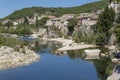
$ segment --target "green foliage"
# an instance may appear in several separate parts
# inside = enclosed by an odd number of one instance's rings
[[[117,40],[116,43],[119,44],[120,42],[120,8],[119,6],[118,13],[116,15],[116,24],[114,25],[115,27],[114,34],[115,32]]]
[[[101,46],[103,47],[99,47],[99,48],[101,51],[101,53],[109,53],[109,49],[105,47]]]
[[[98,45],[103,45],[107,44],[108,40],[110,36],[110,32],[109,31],[113,26],[114,21],[115,13],[113,9],[109,9],[107,6],[104,11],[100,14],[96,27],[96,31],[98,36],[97,39],[97,41],[96,41]]]
[[[120,43],[120,25],[117,25],[117,26],[114,31],[117,37],[117,43]]]
[[[0,33],[6,33],[13,34],[24,35],[28,35],[32,34],[32,32],[30,26],[31,25],[23,24],[19,24],[21,25],[17,25],[19,26],[15,29],[11,27],[9,28],[3,28],[5,27],[0,28]]]
[[[49,18],[47,17],[43,17],[43,18],[39,20],[36,18],[36,27],[44,27],[48,19],[49,21]]]
[[[63,34],[60,29],[56,26],[51,26],[50,31],[51,31],[55,33],[54,36],[56,35],[60,37],[64,36],[63,35]]]
[[[77,20],[74,18],[72,19],[70,19],[67,27],[68,27],[69,33],[72,34],[74,30],[74,28],[77,24]]]
[[[72,35],[72,39],[76,42],[78,42],[76,43],[82,42],[83,38],[82,40],[80,31],[74,31]]]
[[[29,24],[29,22],[27,18],[28,17],[24,17],[24,22],[23,23],[27,25]]]
[[[120,10],[119,11],[117,15],[116,23],[120,24]],[[120,8],[119,8],[120,9]]]
[[[12,21],[8,21],[5,25],[6,26],[9,28],[12,26],[13,26],[13,25]]]
[[[69,50],[71,51],[67,51],[69,58],[73,59],[80,58],[82,59],[85,58],[86,54],[85,56],[84,50]]]
[[[13,27],[7,28],[1,27],[0,29],[0,33],[7,33],[14,34],[15,33],[15,29],[11,28]]]
[[[120,16],[118,16],[118,19],[115,21],[120,24]]]
[[[86,35],[84,41],[89,44],[95,44],[96,43],[95,40],[96,42],[96,37],[94,33],[90,33],[89,35]]]
[[[102,0],[104,1],[101,1],[90,3],[80,6],[75,7],[61,8],[63,7],[55,8],[49,8],[37,7],[25,8],[21,10],[18,10],[6,17],[7,18],[12,19],[13,20],[18,19],[25,16],[32,17],[35,15],[33,14],[40,14],[38,15],[49,13],[49,15],[62,16],[60,15],[72,13],[75,14],[77,14],[87,12],[96,11],[94,10],[99,10],[103,9],[106,5],[107,4],[107,0]]]
[[[14,38],[8,37],[6,37],[0,36],[0,46],[6,46],[15,47],[15,45],[21,45],[22,42],[21,42]]]
[[[98,73],[98,75],[101,79],[102,80],[106,80],[107,77],[111,74],[114,67],[114,64],[112,63],[110,59],[104,57],[98,60],[94,60],[94,64],[96,65],[96,69]]]
[[[1,19],[0,21],[0,26],[3,26]]]
[[[96,37],[93,32],[91,32],[88,34],[87,34],[82,30],[79,28],[76,30],[75,29],[72,35],[72,39],[76,42],[78,43],[83,42],[90,44],[95,44]]]
[[[37,16],[36,19],[35,27],[39,27],[39,23],[38,18]]]
[[[24,24],[20,24],[17,28],[16,30],[16,34],[21,35],[28,35],[32,34],[31,30],[29,25]]]
[[[5,33],[15,34],[13,33],[15,33],[15,29],[11,28],[8,29],[7,28]]]
[[[111,27],[112,27],[114,20],[114,18],[115,14],[113,9],[109,9],[108,6],[101,14],[99,17],[97,24],[97,28],[98,32],[103,33],[101,32],[106,32],[106,34]]]
[[[97,33],[96,36],[97,34],[96,41],[96,45],[102,46],[106,44],[107,44],[107,39],[105,38],[107,38],[105,33]]]

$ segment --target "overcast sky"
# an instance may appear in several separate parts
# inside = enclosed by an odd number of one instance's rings
[[[16,10],[22,9],[22,8],[35,6],[46,7],[67,7],[78,6],[83,4],[92,2],[96,1],[100,1],[98,0],[0,0],[0,18],[4,17],[10,14]]]

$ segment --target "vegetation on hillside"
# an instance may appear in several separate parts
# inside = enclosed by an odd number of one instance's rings
[[[106,6],[108,0],[103,0],[101,1],[95,2],[86,4],[81,6],[74,7],[70,7],[62,8],[64,7],[54,8],[50,8],[36,7],[26,8],[19,10],[18,10],[14,12],[5,18],[13,19],[11,20],[13,20],[23,17],[28,16],[29,17],[33,17],[36,13],[37,15],[48,14],[58,16],[60,16],[64,14],[69,14],[70,13],[77,14],[87,12],[89,12],[102,9]]]
[[[68,27],[67,25],[69,32],[70,36],[73,32],[74,30],[74,28],[77,24],[77,19],[73,18],[74,19],[70,19],[68,23]]]
[[[44,27],[48,19],[49,21],[49,18],[47,17],[43,17],[42,19],[38,20],[38,18],[36,18],[36,22],[35,26],[38,27]]]
[[[107,6],[105,9],[100,15],[98,19],[98,21],[96,25],[96,31],[95,29],[97,37],[96,42],[96,44],[101,45],[101,46],[107,44],[110,36],[111,35],[111,31],[110,31],[113,27],[114,20],[115,14],[115,13],[113,9],[109,9]]]
[[[31,25],[29,23],[27,18],[25,17],[24,23],[18,25],[17,28],[13,28],[12,25],[13,27],[13,23],[10,21],[9,21],[4,25],[7,27],[1,27],[0,29],[0,33],[7,33],[11,34],[24,35],[28,35],[32,34]]]

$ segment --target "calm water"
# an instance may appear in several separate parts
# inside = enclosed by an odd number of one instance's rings
[[[76,55],[72,52],[67,52],[71,54],[71,55],[66,54],[64,55],[57,55],[51,52],[54,52],[50,50],[54,49],[52,48],[48,48],[48,46],[43,46],[45,47],[41,49],[43,50],[47,50],[43,52],[40,51],[42,50],[36,49],[38,54],[41,56],[39,61],[31,64],[27,66],[25,66],[9,69],[5,70],[1,70],[0,73],[0,80],[101,80],[98,76],[98,71],[97,73],[96,67],[93,63],[92,61],[88,61],[81,59],[79,54],[77,55]],[[52,47],[54,47],[54,46],[55,45],[51,44]],[[49,45],[50,47],[50,44]],[[46,48],[48,49],[45,49]]]
[[[25,66],[12,69],[2,70],[0,72],[0,80],[101,80],[97,77],[96,73],[96,70],[93,64],[89,62],[79,59],[70,59],[68,56],[68,55],[61,56],[55,55],[48,53],[37,53],[41,55],[41,57],[39,61],[28,66]]]

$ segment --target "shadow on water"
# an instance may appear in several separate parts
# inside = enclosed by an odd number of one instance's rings
[[[86,56],[84,52],[84,50],[76,50],[66,51],[65,53],[63,52],[57,52],[57,50],[60,46],[60,44],[57,44],[53,42],[49,42],[43,45],[42,43],[41,47],[43,48],[40,48],[40,51],[47,52],[51,52],[53,54],[58,55],[62,55],[60,54],[65,55],[67,54],[68,55],[70,59],[80,59],[87,61],[88,61],[94,64],[95,67],[97,72],[97,76],[102,80],[106,80],[107,78],[112,72],[115,64],[111,62],[111,61],[109,57],[100,57],[100,59],[97,59],[96,57],[96,60],[94,56],[94,59],[86,60],[85,60]],[[103,49],[105,48],[100,48],[102,49],[102,54],[104,52],[108,52],[108,50]]]
[[[98,75],[102,80],[106,80],[109,75],[112,74],[113,69],[115,64],[111,62],[110,58],[102,57],[101,59],[97,60],[93,60],[93,62],[96,68]]]
[[[110,58],[108,57],[100,57],[100,59],[97,59],[96,57],[96,60],[94,56],[94,59],[86,60],[85,60],[86,56],[84,52],[84,50],[76,50],[66,51],[66,53],[64,54],[64,52],[59,52],[55,51],[59,48],[55,45],[57,44],[51,43],[53,44],[48,46],[47,44],[47,50],[50,50],[51,52],[51,53],[59,55],[58,54],[58,53],[64,55],[66,55],[67,54],[68,55],[70,59],[79,59],[77,58],[90,62],[92,62],[94,65],[96,69],[98,77],[102,80],[106,80],[107,78],[112,72],[115,64],[111,62]],[[108,50],[103,48],[102,49],[102,54],[104,52],[108,52]]]
[[[64,55],[62,56],[67,55],[70,59],[74,60],[72,59],[81,59],[81,60],[89,62],[93,64],[96,70],[96,72],[97,76],[101,79],[99,80],[106,80],[108,76],[109,75],[111,74],[113,69],[114,65],[109,58],[104,57],[100,57],[100,59],[95,59],[91,60],[93,59],[87,60],[85,60],[86,55],[85,54],[83,50],[74,50],[70,51],[58,52],[57,49],[62,46],[61,45],[60,43],[50,42],[38,40],[29,41],[23,40],[26,45],[29,46],[30,46],[30,48],[37,52],[41,54],[45,54],[47,53],[57,55]],[[87,66],[84,67],[87,68]]]
[[[109,75],[112,74],[113,68],[115,67],[115,63],[112,63],[110,58],[108,57],[100,57],[100,59],[94,59],[86,60],[93,63],[96,69],[98,77],[102,78],[100,79],[102,80],[106,80]],[[85,56],[86,57],[83,51],[84,50],[71,50],[73,51],[68,51],[69,58],[74,59],[79,58],[85,60]]]

